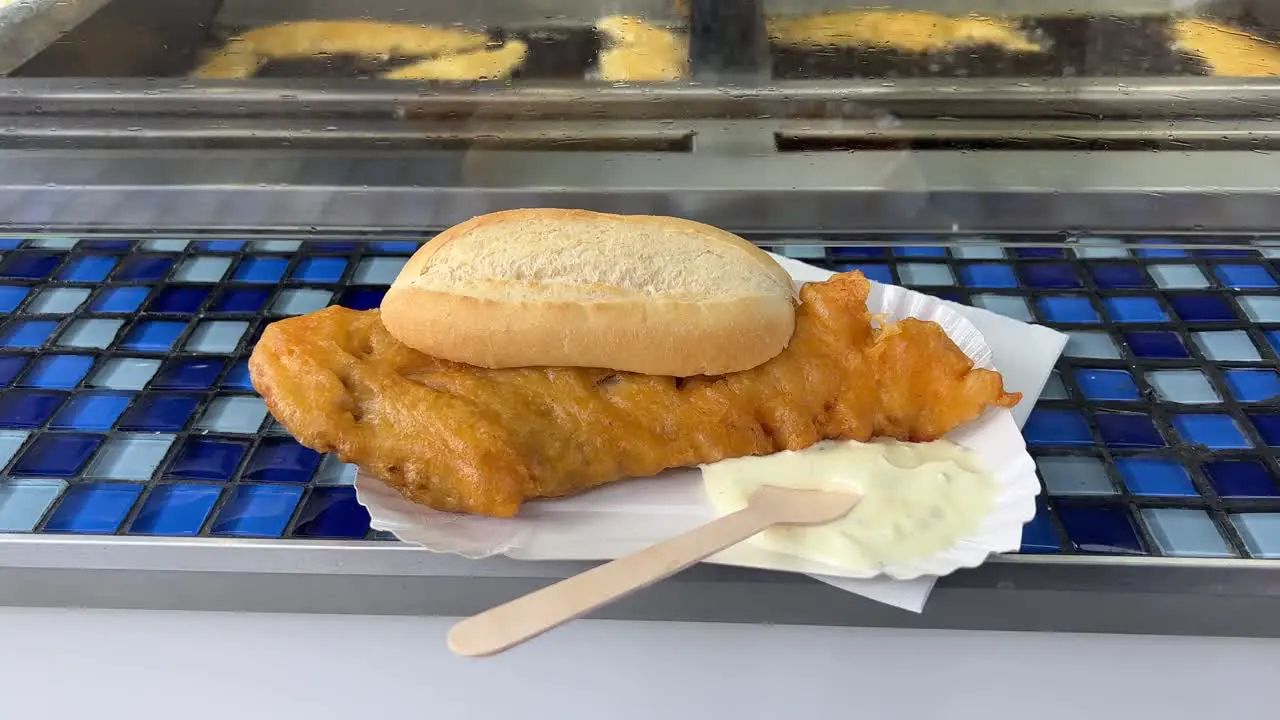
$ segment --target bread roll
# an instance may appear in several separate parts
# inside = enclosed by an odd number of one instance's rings
[[[405,266],[383,300],[380,317],[388,331],[404,344],[433,356],[483,367],[563,366],[592,367],[668,376],[716,375],[748,369],[771,359],[785,348],[794,329],[796,289],[789,275],[768,255],[745,240],[718,228],[677,218],[611,215],[577,210],[531,209],[500,212],[478,217],[447,230],[419,250]]]

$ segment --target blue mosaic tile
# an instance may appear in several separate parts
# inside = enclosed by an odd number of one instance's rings
[[[270,438],[262,441],[246,465],[243,476],[246,480],[255,481],[303,483],[309,482],[319,466],[321,458],[319,453],[303,446],[291,438]]]
[[[251,256],[243,259],[237,267],[233,276],[235,280],[248,283],[276,284],[283,278],[288,266],[289,261],[288,257],[260,256]]]
[[[28,288],[19,286],[4,286],[0,285],[0,313],[11,313],[17,308],[30,292]]]
[[[71,399],[54,417],[50,425],[51,429],[105,432],[109,431],[128,406],[132,399],[132,395],[118,392],[82,392],[74,395]]]
[[[242,359],[235,362],[221,384],[224,389],[233,390],[240,390],[251,391],[253,388],[248,368],[247,360]]]
[[[100,255],[86,255],[75,257],[59,274],[59,279],[64,281],[82,283],[100,283],[108,277],[119,261],[116,257]]]
[[[1011,265],[995,263],[974,263],[963,265],[959,268],[959,275],[962,284],[969,287],[984,288],[1018,288],[1018,282]]]
[[[1264,265],[1218,265],[1213,270],[1215,275],[1223,286],[1233,289],[1265,289],[1276,288],[1277,284],[1275,279]]]
[[[272,304],[270,312],[274,315],[299,315],[314,312],[328,306],[333,297],[332,291],[328,290],[309,288],[283,290]]]
[[[1077,257],[1088,259],[1124,258],[1129,256],[1129,252],[1124,246],[1124,241],[1117,238],[1095,237],[1083,237],[1078,239],[1078,246],[1074,250]]]
[[[1248,417],[1265,444],[1269,447],[1280,447],[1280,414],[1249,412]]]
[[[1280,331],[1268,331],[1264,334],[1268,343],[1275,353],[1276,352],[1280,356]]]
[[[180,431],[187,423],[200,401],[200,396],[175,393],[150,393],[142,395],[126,413],[120,422],[120,428],[128,431],[173,432]]]
[[[1021,259],[1027,260],[1048,259],[1066,259],[1066,249],[1055,247],[1018,247],[1013,249],[1015,256]]]
[[[1182,339],[1176,332],[1168,331],[1133,331],[1124,333],[1124,339],[1134,357],[1142,359],[1190,359],[1190,353],[1184,344]]]
[[[335,283],[341,280],[347,266],[347,259],[339,257],[306,257],[298,264],[291,275],[291,280],[314,283]]]
[[[257,432],[268,413],[264,400],[257,396],[220,396],[212,401],[196,425],[197,429],[220,433],[239,434],[253,434]]]
[[[1046,382],[1045,387],[1042,389],[1040,399],[1045,400],[1064,400],[1070,397],[1060,372],[1054,369]]]
[[[1174,417],[1172,422],[1175,429],[1184,442],[1194,445],[1202,445],[1214,450],[1247,449],[1253,447],[1252,443],[1244,434],[1237,422],[1230,415],[1218,414],[1182,414]]]
[[[898,265],[898,273],[904,285],[917,287],[950,286],[955,284],[955,279],[949,267],[943,264],[919,263],[906,262]]]
[[[299,249],[302,245],[302,241],[298,240],[276,239],[271,240],[258,240],[253,243],[253,249],[257,251],[268,252],[286,252],[291,253]]]
[[[134,241],[125,239],[110,239],[88,238],[79,240],[78,247],[97,251],[123,253],[133,249]]]
[[[1214,361],[1257,362],[1261,360],[1259,352],[1246,331],[1234,330],[1232,331],[1210,331],[1193,333],[1193,340],[1206,359]]]
[[[894,246],[892,249],[893,254],[898,257],[909,258],[938,258],[945,259],[948,255],[946,247],[940,246],[916,246],[909,245],[905,246]],[[926,237],[921,240],[928,242],[931,238]]]
[[[1117,323],[1143,323],[1168,322],[1168,316],[1155,298],[1145,297],[1110,297],[1103,300],[1103,304],[1109,317]]]
[[[988,295],[976,295],[971,298],[973,306],[1016,320],[1027,322],[1035,321],[1025,299],[1014,296]]]
[[[1166,443],[1148,414],[1139,413],[1098,412],[1093,415],[1103,441],[1109,448],[1151,448],[1164,447]]]
[[[0,481],[0,533],[26,533],[34,530],[49,508],[60,497],[67,485],[65,481],[54,479],[34,479],[25,479]]]
[[[344,463],[336,454],[329,454],[324,456],[319,469],[316,474],[315,481],[317,485],[353,485],[358,469],[356,465]]]
[[[1157,458],[1133,457],[1120,457],[1115,460],[1116,467],[1126,487],[1135,495],[1144,496],[1192,497],[1199,496],[1185,467],[1176,461]]]
[[[1097,323],[1102,320],[1088,298],[1084,296],[1048,296],[1035,299],[1040,317],[1048,322],[1059,323]]]
[[[1257,251],[1250,249],[1240,249],[1216,247],[1202,247],[1195,250],[1196,255],[1206,258],[1224,259],[1229,258],[1235,259],[1254,258],[1258,256]]]
[[[124,320],[117,319],[90,318],[77,320],[71,323],[59,337],[58,344],[63,347],[90,349],[103,349],[109,346],[114,340],[119,330],[124,324]]]
[[[404,265],[408,262],[409,257],[384,257],[366,258],[361,261],[352,277],[352,283],[360,285],[389,285],[396,279]]]
[[[233,287],[224,289],[211,305],[210,312],[217,313],[255,313],[267,303],[273,291],[266,288],[241,288]]]
[[[1036,407],[1030,414],[1023,428],[1023,433],[1028,445],[1037,446],[1059,445],[1068,446],[1084,446],[1093,444],[1093,438],[1086,420],[1079,412],[1072,410],[1056,410]]]
[[[1162,248],[1156,247],[1154,248],[1141,248],[1137,250],[1138,256],[1149,259],[1168,258],[1184,258],[1189,256],[1185,250],[1170,248]]]
[[[161,252],[181,252],[187,247],[190,241],[179,239],[147,239],[141,245],[142,249],[150,251]]]
[[[94,374],[89,383],[90,386],[116,390],[142,390],[155,374],[160,366],[159,359],[119,357],[106,360]]]
[[[135,324],[127,333],[120,345],[123,349],[144,352],[166,352],[170,350],[179,337],[187,327],[187,323],[180,321],[145,320]]]
[[[94,313],[135,313],[150,294],[151,288],[140,286],[110,287],[99,294],[90,307]]]
[[[155,313],[182,314],[192,314],[197,313],[211,292],[208,287],[194,286],[169,286],[160,292],[148,305],[148,311]]]
[[[1142,510],[1142,517],[1162,555],[1173,557],[1236,557],[1235,553],[1205,510],[1193,509],[1150,508]]]
[[[884,284],[896,284],[891,267],[885,264],[855,264],[843,263],[835,266],[836,271],[841,272],[847,272],[856,271],[860,272],[870,280]]]
[[[1222,399],[1218,392],[1211,384],[1203,372],[1197,369],[1169,370],[1150,371],[1145,376],[1161,400],[1184,404],[1203,404],[1220,403]]]
[[[313,241],[308,244],[308,249],[315,252],[333,252],[348,253],[353,251],[358,247],[358,243],[351,241]]]
[[[175,261],[172,256],[149,256],[141,255],[127,257],[121,263],[114,276],[115,280],[137,282],[155,282],[163,280],[173,266]]]
[[[6,387],[12,384],[17,377],[25,368],[29,359],[27,355],[0,355],[0,387]]]
[[[0,334],[0,345],[6,348],[17,349],[32,349],[41,347],[48,339],[58,325],[57,321],[51,320],[32,320],[31,321],[10,322]]]
[[[2,237],[0,240],[0,250],[12,250],[20,247],[25,238],[17,237]]]
[[[13,390],[0,395],[0,427],[15,428],[38,428],[48,421],[68,397],[68,393],[57,391],[35,390]]]
[[[46,523],[46,529],[53,532],[86,534],[111,534],[117,531],[143,490],[143,485],[128,483],[80,483],[70,486]]]
[[[179,390],[204,390],[211,388],[226,366],[225,360],[218,358],[176,358],[166,361],[152,383],[152,389]]]
[[[304,489],[301,485],[277,484],[273,485],[237,485],[231,492],[231,496],[214,521],[211,532],[215,535],[242,537],[278,537],[283,534],[302,496]]]
[[[1195,265],[1170,264],[1172,265],[1151,265],[1146,268],[1157,286],[1163,289],[1202,289],[1211,286],[1208,279]]]
[[[1251,557],[1263,559],[1280,559],[1280,513],[1240,513],[1231,515],[1230,518],[1244,542]]]
[[[86,288],[61,288],[55,287],[40,290],[32,301],[27,305],[26,312],[34,314],[66,315],[74,312],[89,299],[91,291]]]
[[[1072,265],[1065,263],[1034,263],[1022,266],[1021,273],[1023,279],[1027,286],[1038,289],[1068,289],[1079,288],[1084,285]]]
[[[196,249],[201,251],[227,253],[237,252],[243,248],[246,242],[235,240],[208,240],[196,242]]]
[[[1138,400],[1140,396],[1138,388],[1129,372],[1124,370],[1090,369],[1077,369],[1076,374],[1076,382],[1087,399],[1096,401],[1119,400]]]
[[[196,283],[219,283],[231,266],[232,258],[211,256],[192,256],[184,260],[174,272],[173,279],[179,282]]]
[[[103,435],[76,433],[43,433],[38,435],[18,458],[11,472],[16,475],[39,476],[62,478],[73,477],[82,470],[104,439]]]
[[[371,243],[366,252],[371,251],[382,254],[405,254],[410,255],[418,249],[419,243],[412,241],[380,241]],[[794,258],[820,258],[825,257],[825,247],[821,245],[786,245],[781,247],[781,254]],[[817,254],[813,254],[816,250]],[[806,252],[810,254],[802,254]]]
[[[222,493],[222,488],[218,486],[195,484],[165,484],[156,487],[148,497],[130,527],[129,534],[168,536],[197,536]]]
[[[1217,494],[1226,498],[1251,498],[1272,497],[1280,495],[1274,476],[1264,463],[1254,460],[1212,460],[1203,465],[1204,472]]]
[[[98,479],[144,481],[152,479],[156,469],[164,459],[175,440],[176,435],[149,433],[116,433],[107,440],[86,471],[86,477]]]
[[[1028,554],[1055,554],[1060,552],[1060,541],[1049,510],[1042,498],[1036,498],[1036,512],[1032,520],[1023,526],[1023,531],[1020,552]]]
[[[1255,322],[1272,323],[1280,322],[1280,297],[1272,296],[1240,296],[1237,301],[1249,319]]]
[[[1185,323],[1231,322],[1236,320],[1236,315],[1227,300],[1219,296],[1194,294],[1172,294],[1168,296],[1168,301],[1173,310]]]
[[[370,525],[369,512],[357,502],[354,487],[316,487],[299,513],[293,536],[332,539],[362,539],[367,535]]]
[[[227,354],[235,351],[244,335],[248,331],[249,325],[246,321],[205,321],[198,324],[184,345],[184,349],[195,352],[214,354]]]
[[[0,430],[0,469],[9,463],[22,447],[30,435],[30,431],[22,430]]]
[[[1005,249],[988,241],[970,241],[962,239],[956,244],[951,247],[952,253],[956,258],[970,260],[999,260],[1007,257]]]
[[[1036,458],[1036,463],[1047,491],[1052,495],[1115,495],[1117,491],[1107,474],[1106,468],[1099,459],[1092,457],[1068,456],[1043,456]]]
[[[378,308],[387,290],[385,287],[352,287],[344,291],[340,297],[339,304],[344,307],[355,310],[362,311]]]
[[[219,439],[192,436],[188,438],[169,465],[167,473],[170,477],[193,480],[226,481],[233,477],[248,447],[243,443]]]
[[[864,245],[847,245],[845,246],[835,246],[828,248],[831,256],[837,258],[884,258],[888,257],[890,253],[890,249],[884,246]]]
[[[1063,353],[1068,357],[1086,359],[1117,359],[1121,357],[1119,347],[1115,341],[1108,333],[1092,331],[1073,331],[1068,333],[1068,342]]]
[[[13,279],[40,280],[48,278],[61,263],[65,255],[57,253],[21,251],[5,256],[0,263],[0,277]]]
[[[1108,506],[1082,506],[1066,504],[1058,504],[1056,510],[1070,539],[1079,551],[1090,553],[1123,554],[1146,554],[1132,517],[1125,508]]]
[[[1088,269],[1090,275],[1098,287],[1104,289],[1121,289],[1150,287],[1151,283],[1141,266],[1128,263],[1108,263],[1090,265]]]
[[[1280,397],[1280,373],[1272,369],[1229,369],[1224,371],[1225,381],[1229,391],[1235,400],[1243,403],[1266,402]]]

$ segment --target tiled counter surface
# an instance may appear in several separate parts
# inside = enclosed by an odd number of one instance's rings
[[[302,447],[273,422],[249,383],[246,362],[254,341],[270,320],[336,303],[359,309],[373,308],[420,240],[204,236],[185,239],[105,236],[0,238],[0,462],[0,531],[38,537],[103,535],[148,538],[206,537],[379,542],[351,488],[355,469]],[[860,269],[869,276],[1068,331],[1072,341],[1024,431],[1047,491],[1024,535],[1023,554],[1179,558],[1246,567],[1246,559],[1280,558],[1280,486],[1275,448],[1280,446],[1280,249],[1267,238],[940,237],[936,236],[812,237],[790,234],[753,237],[763,246],[835,270]]]

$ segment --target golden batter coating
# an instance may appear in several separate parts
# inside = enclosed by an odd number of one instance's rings
[[[868,281],[855,271],[803,288],[794,339],[783,353],[758,368],[722,376],[685,379],[576,368],[531,368],[487,370],[436,359],[405,347],[385,332],[376,310],[361,312],[335,307],[269,325],[250,358],[251,379],[275,417],[304,445],[358,464],[414,501],[440,510],[510,517],[525,500],[572,495],[609,482],[734,457],[802,449],[824,439],[867,440],[878,435],[909,441],[931,441],[977,416],[988,406],[1013,407],[1021,395],[1005,392],[998,372],[976,368],[935,323],[908,319],[876,329],[867,310]]]
[[[1180,19],[1174,23],[1173,32],[1179,48],[1197,55],[1203,59],[1214,75],[1229,77],[1263,77],[1280,76],[1280,46],[1257,37],[1237,28],[1206,20],[1205,19]]]
[[[689,69],[689,42],[684,34],[651,24],[638,17],[626,16],[613,16],[600,19],[595,26],[607,39],[606,47],[599,52],[598,67],[602,79],[609,82],[667,82],[680,80],[687,76]]]
[[[767,29],[771,41],[778,44],[806,48],[837,47],[886,47],[908,52],[923,53],[986,45],[992,45],[1016,52],[1041,52],[1042,46],[1032,40],[1012,23],[1001,19],[976,15],[954,17],[926,11],[857,10],[797,17],[775,17],[767,19]]]

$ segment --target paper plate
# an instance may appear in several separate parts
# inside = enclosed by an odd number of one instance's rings
[[[679,469],[651,478],[620,481],[572,498],[528,502],[515,519],[500,519],[438,512],[409,502],[378,479],[361,472],[356,479],[357,498],[370,512],[372,526],[430,550],[476,558],[499,555],[532,560],[607,560],[634,552],[716,518],[706,498],[698,469]],[[927,575],[944,575],[960,568],[978,566],[992,554],[1019,549],[1023,525],[1033,517],[1040,485],[1031,456],[1009,410],[991,410],[946,437],[980,455],[1000,486],[994,506],[976,531],[945,552],[912,562],[858,570],[836,567],[761,549],[745,542],[711,558],[709,562],[832,577],[867,578],[883,575],[899,580]],[[911,317],[936,322],[978,367],[992,368],[992,352],[974,324],[938,299],[900,287],[873,283],[867,307],[873,312],[897,319]],[[820,281],[834,273],[775,256],[798,283]]]

